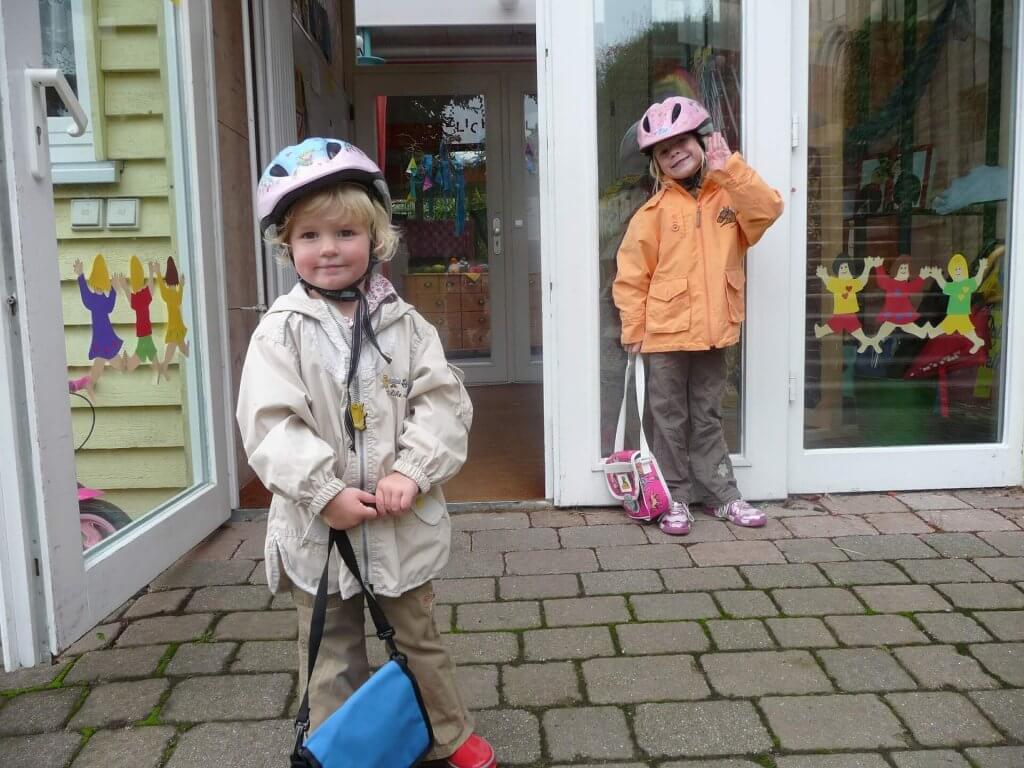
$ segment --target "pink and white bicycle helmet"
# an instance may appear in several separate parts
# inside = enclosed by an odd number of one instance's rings
[[[384,206],[390,217],[391,211],[391,197],[381,169],[362,151],[346,141],[330,138],[309,138],[298,144],[284,148],[272,160],[262,175],[257,188],[257,209],[261,230],[266,231],[270,226],[280,224],[289,207],[299,198],[309,193],[338,183],[347,182],[361,185]]]
[[[654,145],[669,138],[691,133],[696,133],[702,136],[710,135],[713,131],[712,118],[706,109],[697,101],[683,97],[669,97],[663,101],[652,105],[646,110],[637,128],[637,140],[641,151],[650,152]]]

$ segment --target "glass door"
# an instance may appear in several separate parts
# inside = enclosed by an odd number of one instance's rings
[[[19,193],[4,210],[12,237],[7,289],[12,290],[11,349],[21,356],[24,379],[11,382],[24,396],[24,410],[10,414],[21,430],[13,452],[29,473],[22,494],[24,514],[34,516],[25,531],[37,533],[41,602],[45,609],[50,653],[62,650],[216,527],[229,514],[222,370],[221,279],[216,265],[211,212],[216,179],[210,144],[214,132],[209,99],[190,97],[187,84],[212,80],[204,70],[210,20],[200,6],[170,3],[121,4],[98,16],[93,3],[76,0],[43,0],[3,7],[4,76],[10,99],[5,101],[7,175]],[[39,67],[26,75],[24,62]],[[27,78],[39,84],[26,91]]]
[[[1021,387],[1007,387],[1019,370],[1020,318],[1011,310],[1021,289],[1020,269],[1013,269],[1020,229],[1012,226],[1020,200],[1014,173],[1020,147],[1017,115],[1021,3],[1011,0],[965,3],[943,0],[864,2],[796,3],[800,104],[805,132],[794,175],[808,180],[794,206],[802,250],[792,281],[800,287],[803,323],[793,333],[802,340],[793,366],[801,386],[791,434],[791,489],[813,491],[1019,484],[1021,476]]]

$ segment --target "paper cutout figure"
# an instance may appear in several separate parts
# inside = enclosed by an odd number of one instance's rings
[[[880,353],[881,349],[877,340],[869,338],[864,332],[858,317],[860,309],[857,295],[866,286],[871,268],[882,265],[882,258],[870,257],[864,260],[864,267],[859,276],[853,277],[852,270],[855,260],[841,253],[832,264],[837,276],[831,276],[824,265],[817,267],[816,274],[833,298],[833,315],[823,324],[816,324],[814,329],[815,337],[819,339],[834,333],[847,332],[859,342],[858,353],[863,352],[870,346]]]
[[[901,256],[892,263],[893,275],[887,274],[882,264],[875,267],[876,284],[885,292],[885,304],[876,318],[881,324],[874,338],[874,342],[881,342],[890,336],[893,331],[898,328],[918,338],[926,338],[931,328],[930,324],[920,326],[916,324],[919,314],[911,302],[911,295],[920,291],[929,275],[928,268],[921,268],[918,278],[910,279],[911,270],[909,258]]]
[[[121,369],[124,365],[118,356],[124,344],[114,331],[110,318],[116,303],[116,296],[104,257],[99,253],[94,259],[88,280],[84,277],[84,266],[80,259],[75,260],[73,268],[76,275],[82,301],[90,313],[92,330],[89,357],[92,363],[85,387],[91,400],[95,398],[95,389],[108,363],[112,368]]]
[[[188,330],[183,321],[181,308],[185,287],[185,275],[178,273],[173,257],[168,257],[165,274],[161,275],[156,265],[156,277],[161,296],[167,307],[168,313],[167,324],[165,330],[165,351],[162,366],[165,374],[176,353],[179,349],[184,357],[189,357],[189,344],[185,339]]]
[[[979,260],[977,273],[971,279],[966,259],[961,253],[956,253],[950,258],[947,268],[951,281],[947,282],[938,267],[927,268],[929,274],[948,297],[947,314],[945,319],[928,333],[931,338],[944,334],[961,334],[972,342],[970,354],[974,354],[984,344],[984,340],[978,335],[971,319],[971,297],[980,285],[986,270],[988,261],[986,257]]]
[[[122,275],[114,275],[114,286],[124,297],[136,314],[135,329],[137,341],[134,353],[130,357],[122,350],[122,357],[127,371],[133,371],[143,362],[149,363],[156,373],[154,383],[159,383],[162,375],[166,375],[166,369],[161,363],[153,340],[150,308],[156,288],[157,266],[155,262],[149,262],[149,278],[144,275],[142,263],[134,254],[130,261],[129,277],[127,279]]]

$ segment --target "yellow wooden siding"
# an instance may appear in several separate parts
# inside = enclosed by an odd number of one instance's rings
[[[144,364],[131,373],[111,371],[105,374],[100,381],[97,393],[97,407],[149,407],[180,406],[182,401],[183,387],[181,372],[175,364],[170,367],[168,379],[163,379],[159,385],[153,385],[154,373],[149,365]],[[78,378],[89,373],[88,365],[83,364],[69,367],[68,372],[69,378]],[[70,397],[71,409],[89,409],[88,405],[78,397]],[[158,344],[158,350],[163,348]]]
[[[174,255],[168,238],[149,238],[109,237],[112,233],[107,232],[108,237],[83,239],[78,240],[72,239],[63,240],[58,243],[58,251],[59,267],[62,280],[74,280],[73,263],[80,258],[87,271],[93,259],[98,254],[103,254],[111,271],[127,272],[130,255],[137,255],[144,265],[150,260],[157,260],[163,266],[169,256]]]
[[[72,418],[75,446],[83,445],[89,450],[132,448],[180,447],[184,445],[184,428],[180,409],[176,407],[123,407],[116,403],[114,407],[103,407],[101,402],[95,409],[95,425],[89,408],[73,409]],[[100,386],[106,381],[101,379]]]
[[[127,27],[156,26],[160,20],[162,12],[162,3],[170,0],[97,0],[97,24],[101,27]]]
[[[163,117],[132,117],[130,118],[109,118],[106,123],[107,143],[108,159],[150,159],[166,157],[166,135]]]
[[[141,73],[107,73],[105,79],[105,91],[104,108],[106,116],[147,116],[163,114],[165,100],[161,85],[161,76],[159,72],[145,72]]]
[[[100,44],[100,69],[106,72],[159,70],[161,61],[159,42],[151,29],[128,28],[105,32]]]
[[[114,490],[105,492],[102,499],[117,506],[125,512],[133,519],[141,518],[169,501],[180,493],[182,489],[172,488],[156,488],[154,489],[132,489]]]
[[[178,489],[187,487],[189,475],[185,454],[180,448],[130,448],[107,450],[83,450],[76,455],[76,467],[79,481],[90,487],[103,490],[132,488],[139,489],[165,488]]]

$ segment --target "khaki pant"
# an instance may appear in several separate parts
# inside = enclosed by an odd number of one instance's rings
[[[410,669],[416,678],[429,716],[434,736],[434,745],[426,760],[436,760],[450,756],[473,733],[474,723],[457,690],[453,664],[443,646],[432,615],[434,592],[429,582],[396,598],[376,597],[377,601],[394,629],[399,650],[407,656]],[[317,657],[310,689],[310,718],[311,732],[346,700],[370,676],[365,642],[382,642],[374,636],[366,639],[364,631],[364,602],[362,593],[344,601],[336,594],[329,597],[323,638]],[[314,596],[293,587],[292,594],[297,610],[298,626],[299,680],[306,683],[309,630]]]
[[[726,386],[726,349],[713,349],[708,351],[656,353],[644,355],[648,372],[648,399],[653,428],[653,452],[668,485],[673,500],[688,503],[702,499],[706,505],[719,506],[742,497],[737,488],[724,432],[721,413],[721,399]]]

